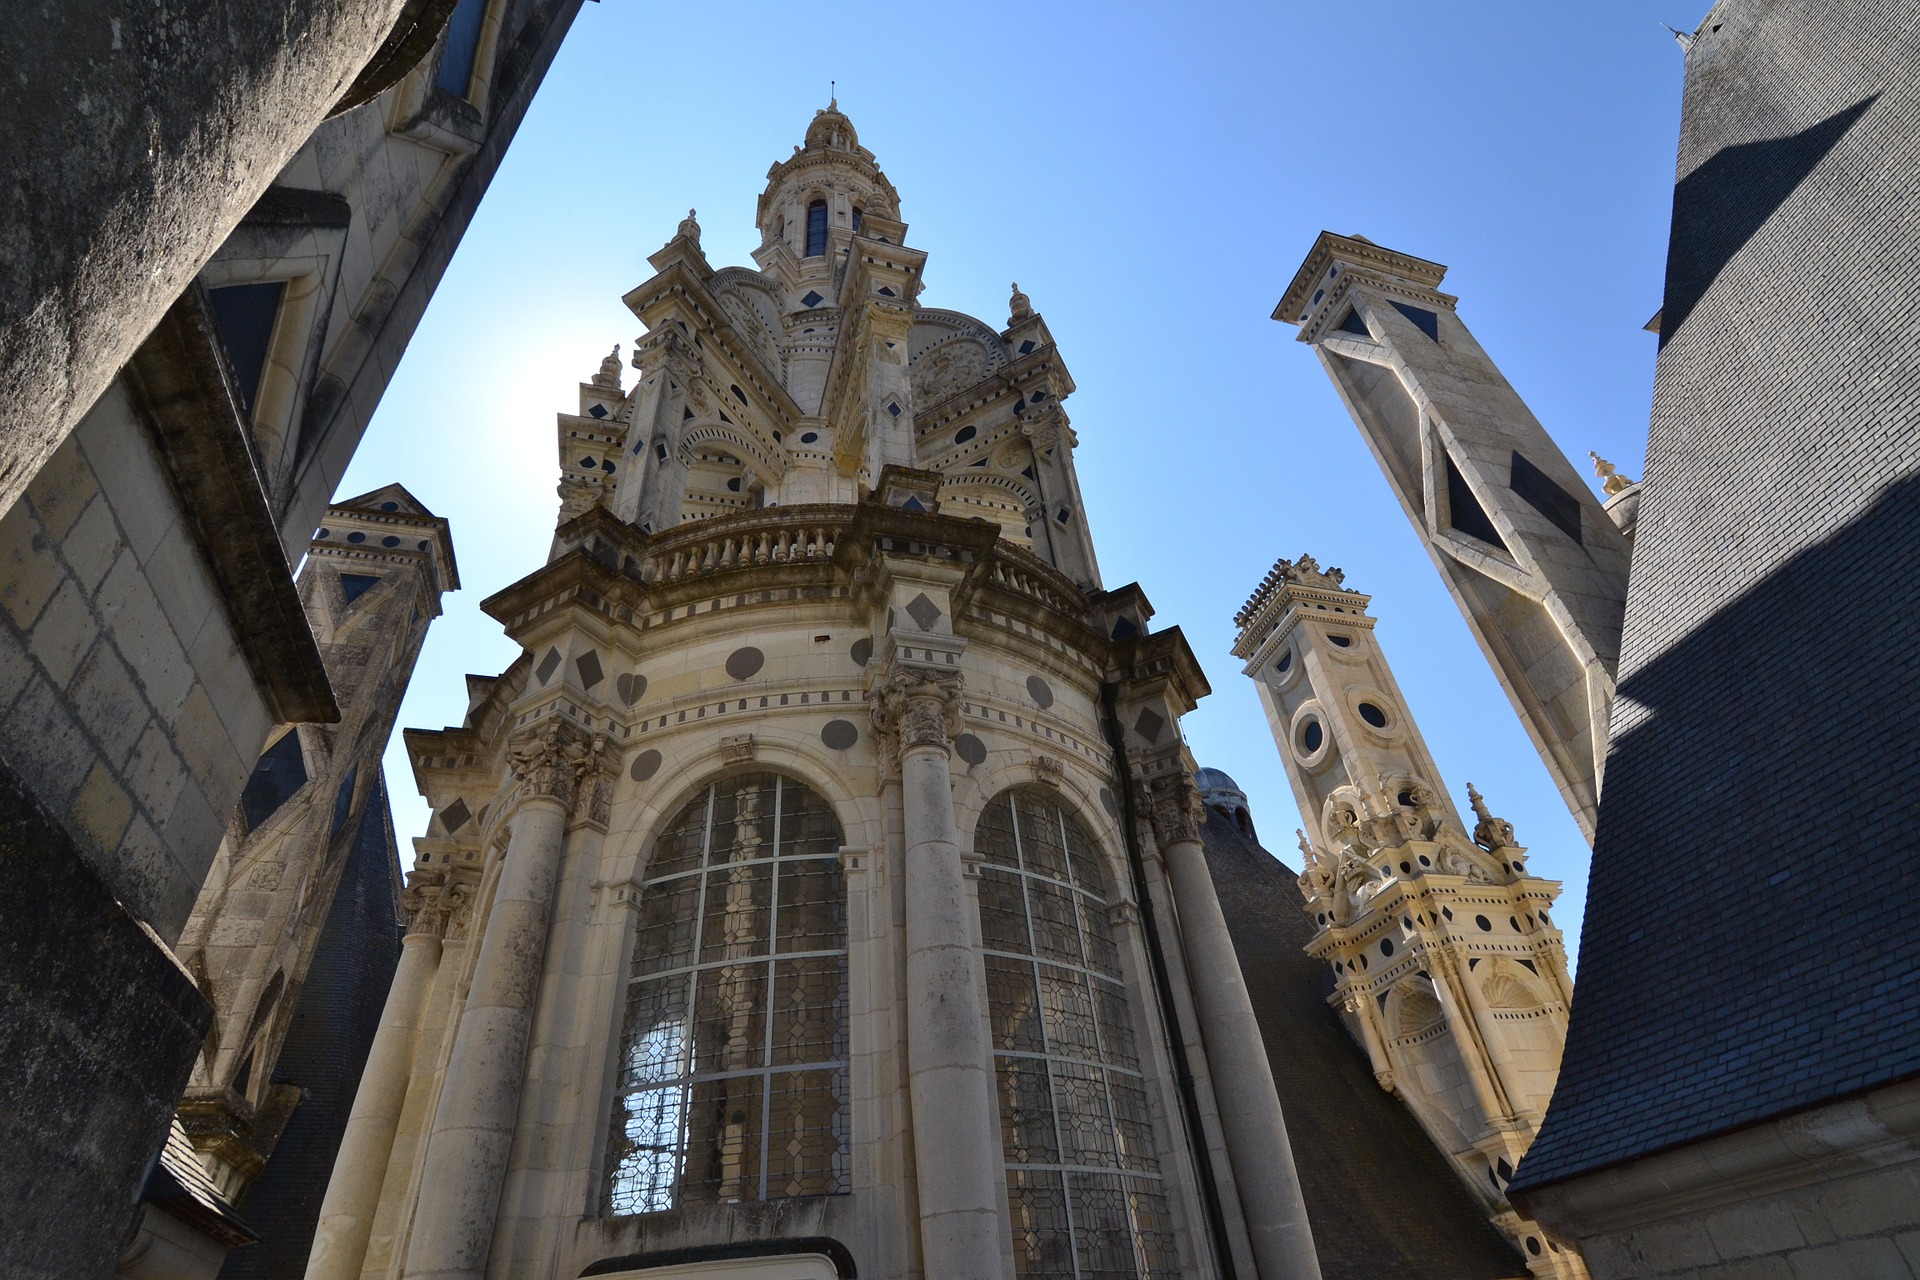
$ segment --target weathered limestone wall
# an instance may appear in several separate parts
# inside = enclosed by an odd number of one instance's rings
[[[337,102],[392,28],[406,0],[302,0],[270,7],[234,0],[183,7],[90,3],[33,5],[14,13],[0,63],[0,164],[12,176],[0,198],[0,511],[13,502],[234,226]]]

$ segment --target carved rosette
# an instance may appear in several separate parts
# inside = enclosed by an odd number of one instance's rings
[[[1163,848],[1176,843],[1198,841],[1200,829],[1205,823],[1206,809],[1190,774],[1184,768],[1151,780],[1147,785],[1149,815],[1157,843]]]
[[[520,785],[522,799],[551,799],[570,811],[573,807],[581,778],[598,765],[604,739],[591,739],[585,731],[563,720],[550,719],[536,731],[508,746],[509,765]]]
[[[953,738],[958,736],[961,726],[961,678],[957,672],[935,672],[896,665],[877,680],[869,694],[870,715],[877,733],[900,756],[915,748],[931,747],[950,752]]]

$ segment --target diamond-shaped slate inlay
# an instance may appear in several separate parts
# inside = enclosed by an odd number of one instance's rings
[[[944,617],[943,611],[922,591],[906,606],[905,611],[922,631],[928,631]]]
[[[1438,334],[1437,315],[1433,311],[1395,301],[1390,299],[1391,305],[1417,327],[1430,340],[1438,344]]]
[[[1029,339],[1023,341],[1017,349],[1020,355],[1024,356],[1032,353],[1036,348],[1036,344],[1033,340]]]
[[[607,417],[609,412],[603,405],[595,404],[589,410],[589,415],[597,419],[603,419]]]
[[[859,736],[857,727],[849,720],[837,719],[827,723],[822,729],[820,734],[823,744],[834,750],[845,750],[855,745]]]
[[[818,292],[810,290],[801,300],[802,304],[806,307],[811,308],[817,307],[825,300]]]
[[[1134,722],[1134,729],[1143,739],[1150,743],[1156,743],[1166,727],[1166,719],[1150,708],[1144,708]]]
[[[764,665],[764,653],[757,648],[749,646],[735,650],[726,660],[725,669],[728,675],[737,680],[745,680],[757,673]]]
[[[445,831],[450,835],[455,833],[467,824],[472,815],[462,799],[457,798],[441,812],[440,817]]]
[[[984,762],[987,756],[987,748],[980,738],[972,734],[961,734],[955,742],[955,748],[962,760],[970,766],[978,765]]]
[[[902,415],[903,409],[895,402],[890,401],[886,407],[890,415],[896,418]]]
[[[648,686],[647,676],[636,673],[620,675],[616,682],[616,691],[623,704],[630,707],[636,704],[644,695]]]
[[[561,663],[562,659],[556,648],[550,647],[536,669],[535,674],[543,685],[549,681]]]
[[[1038,675],[1028,677],[1026,685],[1029,695],[1035,704],[1043,710],[1050,708],[1054,701],[1054,695],[1049,684]]]
[[[659,769],[664,760],[660,751],[651,749],[636,756],[630,768],[630,777],[637,782],[648,781]]]
[[[576,666],[583,689],[591,689],[605,677],[597,652],[590,650],[576,659]]]

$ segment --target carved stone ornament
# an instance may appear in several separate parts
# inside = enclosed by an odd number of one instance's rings
[[[522,798],[551,798],[570,810],[573,803],[578,781],[597,762],[598,752],[585,731],[563,720],[550,719],[531,736],[510,745],[508,751],[509,765],[520,783]]]
[[[589,822],[604,829],[609,819],[611,799],[619,769],[620,751],[603,732],[594,736],[582,766],[573,808],[573,819]]]
[[[408,886],[402,897],[402,905],[409,918],[408,933],[456,938],[464,936],[469,917],[473,888],[465,879],[450,878],[445,869],[417,869],[410,874]]]
[[[1176,843],[1198,841],[1200,828],[1205,824],[1206,809],[1190,774],[1183,769],[1152,780],[1148,785],[1149,814],[1157,842],[1163,847]]]
[[[754,735],[744,734],[723,736],[720,740],[720,754],[723,764],[737,764],[749,762],[755,759],[757,750]]]
[[[1514,829],[1510,823],[1491,814],[1481,794],[1469,782],[1467,789],[1471,805],[1477,819],[1473,834],[1474,843],[1490,852],[1516,846]]]
[[[1032,758],[1032,767],[1037,780],[1046,784],[1057,787],[1062,779],[1064,768],[1063,763],[1055,757],[1044,755],[1038,755]]]
[[[868,696],[872,722],[883,741],[892,741],[901,754],[918,747],[934,747],[948,751],[961,728],[961,680],[958,673],[932,672],[897,665],[877,680]]]

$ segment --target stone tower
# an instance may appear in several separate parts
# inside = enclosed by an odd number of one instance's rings
[[[1274,312],[1274,319],[1300,326],[1299,339],[1312,345],[1452,593],[1582,830],[1592,840],[1618,659],[1630,548],[1619,528],[1457,315],[1454,297],[1437,291],[1447,268],[1354,238],[1323,231]]]
[[[1521,1246],[1536,1276],[1584,1276],[1581,1263],[1508,1205],[1504,1191],[1543,1118],[1554,1088],[1573,993],[1560,933],[1548,915],[1560,885],[1530,875],[1509,823],[1492,816],[1478,792],[1468,787],[1476,822],[1470,829],[1454,806],[1375,638],[1368,597],[1345,588],[1341,571],[1306,557],[1279,561],[1236,618],[1236,653],[1258,689],[1307,829],[1300,836],[1300,889],[1316,929],[1306,949],[1333,967],[1335,1003],[1354,1039],[1364,1047],[1379,1084],[1404,1102],[1499,1226]]]
[[[276,1083],[276,1065],[365,814],[387,825],[385,801],[369,804],[380,785],[380,763],[428,627],[441,610],[441,594],[459,587],[448,526],[399,486],[392,485],[329,507],[309,550],[297,583],[342,715],[335,725],[285,725],[257,762],[178,946],[182,960],[214,1008],[215,1018],[182,1104],[181,1116],[217,1186],[236,1199],[265,1165],[301,1093],[300,1082]]]
[[[525,653],[498,678],[471,677],[464,724],[406,736],[418,783],[435,811],[408,888],[412,925],[322,1214],[309,1279],[614,1275],[733,1277],[1317,1277],[1320,1272],[1272,1078],[1199,840],[1204,818],[1177,723],[1208,687],[1178,630],[1156,630],[1138,587],[1103,590],[1073,474],[1074,433],[1059,405],[1074,387],[1043,320],[1016,288],[1005,327],[916,304],[925,253],[907,245],[896,193],[843,114],[830,106],[770,174],[757,208],[759,269],[710,266],[691,212],[626,301],[643,323],[630,388],[610,356],[557,423],[562,503],[547,565],[484,602]]]

